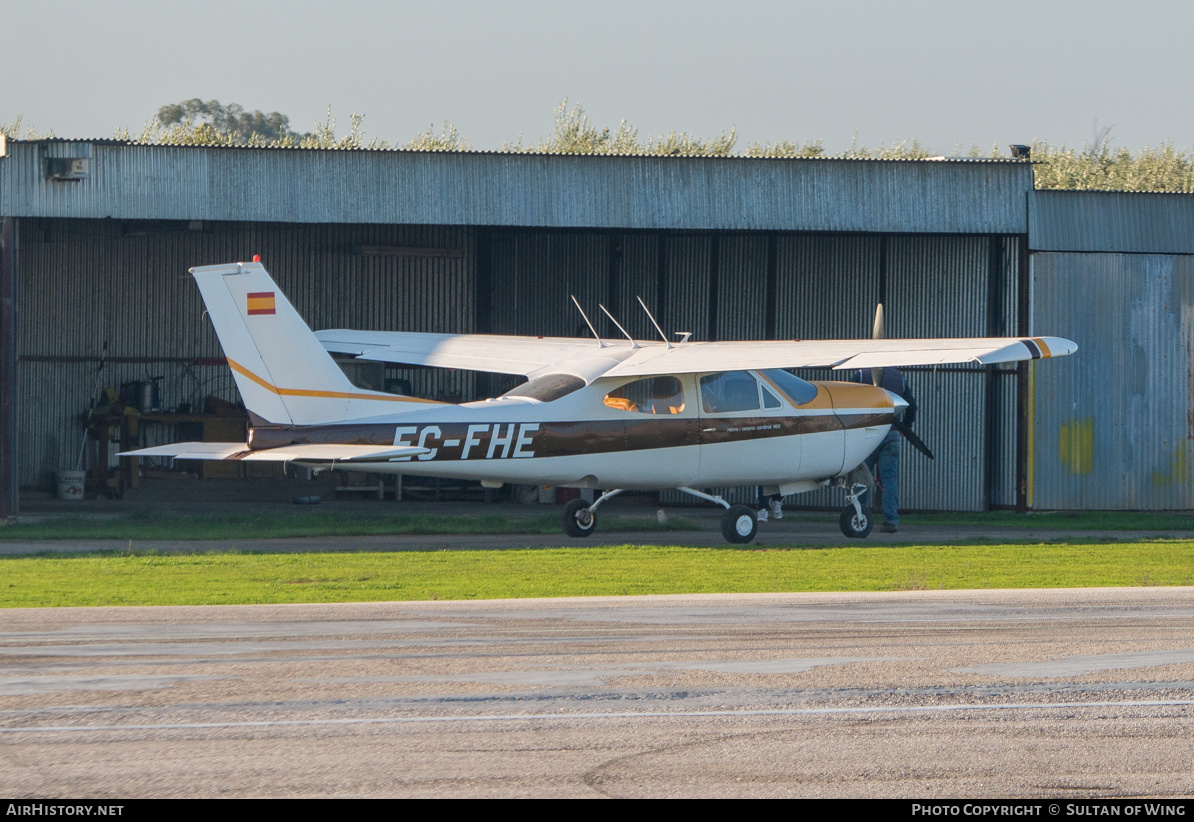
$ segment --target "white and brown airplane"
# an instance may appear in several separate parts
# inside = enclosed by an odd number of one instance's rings
[[[312,333],[260,263],[253,262],[191,268],[252,422],[246,443],[187,442],[126,452],[122,456],[215,460],[284,461],[312,467],[478,480],[488,488],[511,482],[606,490],[594,503],[574,499],[563,510],[563,530],[579,538],[594,532],[598,506],[624,490],[677,489],[726,507],[721,529],[728,542],[751,542],[757,530],[756,511],[697,489],[749,485],[784,495],[808,491],[831,482],[844,486],[848,499],[840,521],[847,536],[867,536],[873,517],[860,498],[865,487],[850,477],[901,417],[906,401],[880,388],[848,382],[807,382],[786,369],[817,367],[843,371],[962,362],[999,363],[1073,354],[1077,344],[1055,337],[1014,338],[713,342],[669,342],[656,322],[662,341],[585,339],[333,330]],[[329,352],[375,361],[522,375],[529,380],[499,397],[456,405],[358,388],[350,382]]]

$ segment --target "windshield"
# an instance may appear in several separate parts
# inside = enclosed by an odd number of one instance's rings
[[[783,393],[784,393],[792,404],[798,406],[812,401],[818,395],[816,386],[782,369],[769,369],[759,372]]]

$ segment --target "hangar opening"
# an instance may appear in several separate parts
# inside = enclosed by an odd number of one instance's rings
[[[1036,310],[1055,334],[1075,289],[1034,297],[1034,282],[1069,265],[1062,258],[1039,256],[1029,238],[1032,168],[1021,161],[904,161],[548,156],[430,152],[323,151],[142,146],[94,140],[88,178],[69,182],[44,175],[46,158],[78,143],[10,140],[0,161],[0,285],[7,299],[0,364],[0,432],[7,443],[0,472],[6,514],[19,506],[19,489],[47,489],[56,470],[77,463],[86,410],[101,388],[139,383],[166,413],[208,416],[209,397],[234,407],[239,397],[187,268],[260,257],[312,329],[334,328],[587,337],[570,295],[589,310],[602,302],[636,338],[657,336],[635,298],[642,297],[667,332],[689,332],[698,340],[851,338],[869,336],[875,304],[882,301],[892,337],[1028,335]],[[939,456],[932,464],[912,454],[902,464],[901,492],[908,510],[967,510],[1028,505],[1033,480],[1065,462],[1034,451],[1029,388],[1042,404],[1054,377],[1030,383],[1028,367],[968,365],[905,370],[922,407],[918,431]],[[503,376],[355,362],[344,366],[357,385],[453,401],[501,394],[516,382]],[[795,497],[795,505],[830,506],[830,490]],[[176,436],[171,425],[149,423],[137,434],[143,438]],[[603,316],[591,310],[601,335],[619,335]],[[217,422],[201,421],[199,434],[216,437]],[[754,489],[737,489],[727,498],[747,500]]]

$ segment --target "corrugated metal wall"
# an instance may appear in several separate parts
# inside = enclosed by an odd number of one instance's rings
[[[662,308],[661,322],[666,333],[677,331],[692,332],[692,340],[709,340],[713,338],[709,325],[709,309],[711,292],[714,239],[708,235],[680,235],[665,237],[664,243],[666,282],[664,288],[667,296]]]
[[[1045,251],[1194,254],[1194,194],[1085,191],[1034,191],[1029,194],[1029,235],[1032,251]]]
[[[0,196],[0,214],[23,217],[261,221],[316,224],[401,224],[612,229],[933,232],[1019,234],[1027,223],[1026,191],[1032,190],[1031,164],[1007,160],[899,161],[723,157],[597,156],[462,152],[292,150],[130,145],[96,141],[83,147],[92,149],[89,179],[68,183],[46,179],[45,152],[63,143],[11,141]]]
[[[1010,507],[1016,505],[1016,446],[1019,423],[1017,411],[1017,368],[1014,363],[993,367],[990,384],[992,393],[991,404],[994,417],[992,422],[996,445],[993,449],[994,464],[988,468],[991,477],[990,500],[992,505]],[[991,290],[998,302],[992,314],[996,319],[989,333],[998,336],[1016,336],[1019,325],[1019,290],[1021,282],[1019,274],[1022,239],[1017,237],[995,238],[999,246],[999,283]]]
[[[777,334],[805,339],[870,337],[876,303],[885,292],[886,331],[890,337],[983,336],[987,335],[992,240],[988,237],[864,237],[781,237],[779,252]],[[905,443],[901,455],[901,507],[906,509],[981,510],[987,506],[986,404],[988,376],[978,366],[903,370],[922,411],[915,427],[936,455],[936,461],[929,461]],[[841,505],[841,492],[824,489],[789,500],[792,504],[825,507]],[[1007,423],[1001,419],[999,452],[1010,454],[1002,484],[1014,489],[1014,421],[1011,437],[1005,440]],[[847,375],[827,371],[809,373],[811,379],[845,379]],[[1016,256],[1005,254],[1001,257],[1015,267]],[[997,238],[996,243],[1015,242],[1009,238]]]
[[[1034,253],[1030,259],[1034,283],[1033,332],[1072,338],[1080,346],[1076,354],[1060,362],[1033,362],[1031,378],[1032,431],[1030,505],[1039,509],[1119,509],[1174,510],[1194,507],[1194,257],[1161,255]]]
[[[83,434],[78,420],[98,388],[163,374],[162,399],[167,408],[186,401],[198,410],[209,393],[234,402],[238,397],[227,366],[198,366],[169,359],[219,358],[223,356],[187,269],[193,266],[249,259],[257,252],[302,316],[315,328],[341,327],[443,332],[473,329],[475,278],[471,231],[454,228],[365,226],[292,226],[269,224],[207,224],[190,231],[187,224],[27,219],[20,221],[19,320],[17,397],[19,438],[18,483],[45,486],[54,470],[75,465]],[[473,374],[396,368],[391,375],[410,379],[417,394],[445,397],[473,395]],[[447,249],[455,256],[387,256],[361,253],[362,246]],[[94,359],[102,356],[151,362],[109,362],[98,376]]]

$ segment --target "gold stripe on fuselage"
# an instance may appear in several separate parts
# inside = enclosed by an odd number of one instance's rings
[[[438,404],[445,404],[433,400],[404,396],[350,392],[320,391],[306,389],[282,388],[275,386],[228,357],[228,363],[231,368],[272,393],[283,396],[368,400],[387,402]]]

